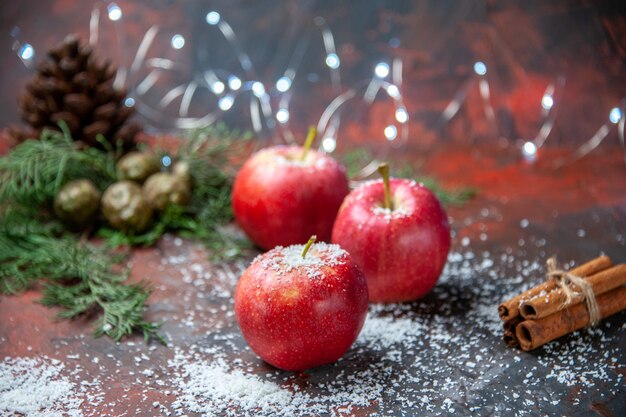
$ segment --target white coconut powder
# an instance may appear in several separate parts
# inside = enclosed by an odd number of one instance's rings
[[[349,259],[348,253],[338,245],[321,242],[312,245],[304,257],[302,255],[305,245],[294,245],[286,247],[279,246],[264,254],[257,257],[252,263],[260,262],[262,268],[272,270],[279,275],[290,272],[297,269],[304,269],[309,278],[318,278],[323,275],[320,268],[327,266],[337,266],[341,264],[345,264]]]
[[[249,349],[238,330],[232,308],[232,296],[238,277],[247,265],[241,262],[216,268],[200,258],[166,257],[163,266],[177,265],[169,279],[179,284],[185,309],[167,321],[191,335],[153,357],[155,347],[129,341],[118,347],[133,353],[129,364],[109,354],[97,364],[107,384],[85,385],[78,373],[67,371],[86,357],[68,354],[66,364],[45,357],[5,359],[0,366],[0,415],[61,416],[79,417],[90,414],[87,407],[103,398],[107,416],[118,417],[130,415],[201,416],[348,416],[353,414],[410,416],[417,415],[534,415],[539,410],[548,415],[558,414],[583,398],[594,401],[623,397],[625,363],[617,339],[622,338],[626,325],[605,321],[595,328],[574,333],[531,354],[506,347],[501,340],[502,330],[496,307],[502,300],[544,280],[544,267],[540,260],[529,260],[507,253],[497,254],[466,252],[450,252],[448,263],[437,285],[426,299],[407,304],[371,305],[365,325],[355,344],[337,363],[310,370],[303,374],[280,371],[265,364]],[[122,383],[125,391],[148,401],[141,410],[127,410],[129,398],[117,395],[113,387]],[[318,266],[315,254],[310,261],[301,261],[301,246],[285,257],[292,266]],[[342,250],[330,247],[331,258],[341,259]],[[111,366],[102,362],[115,362],[119,370],[111,373]],[[572,387],[576,387],[578,398],[570,397]],[[317,243],[311,250],[325,247]]]
[[[64,364],[58,360],[43,356],[31,358],[5,358],[0,364],[0,415],[6,416],[21,415],[29,417],[83,417],[82,404],[87,401],[92,404],[97,404],[99,400],[98,395],[89,394],[88,391],[99,390],[97,381],[87,381],[75,382],[70,379],[77,374],[68,373]]]
[[[276,370],[263,364],[246,345],[235,326],[220,335],[207,334],[205,339],[187,349],[176,349],[176,358],[168,364],[178,396],[171,409],[180,416],[193,411],[209,416],[272,416],[351,415],[359,409],[369,415],[435,415],[500,414],[532,415],[538,409],[557,413],[561,402],[569,400],[567,387],[575,384],[580,387],[580,395],[613,396],[623,392],[623,363],[619,362],[619,350],[602,329],[609,324],[576,333],[532,356],[519,350],[505,347],[502,341],[502,326],[496,311],[504,288],[511,296],[543,279],[543,265],[539,262],[520,261],[512,255],[504,254],[495,257],[489,253],[453,252],[439,282],[428,299],[409,304],[372,305],[362,332],[349,352],[335,364],[311,370],[304,376]],[[544,378],[565,388],[560,391],[544,393]],[[294,265],[300,262],[301,247],[293,251]]]

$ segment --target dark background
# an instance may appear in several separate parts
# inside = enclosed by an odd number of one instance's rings
[[[205,23],[205,14],[214,9],[231,25],[254,66],[254,76],[270,88],[282,74],[299,42],[310,36],[310,42],[294,84],[290,126],[297,137],[303,136],[307,125],[316,123],[325,107],[338,94],[329,87],[328,69],[323,64],[325,55],[319,32],[312,23],[315,16],[322,16],[333,32],[341,65],[342,91],[372,77],[375,63],[400,57],[404,65],[402,90],[410,118],[409,145],[430,149],[441,141],[475,142],[534,137],[542,123],[540,102],[547,85],[562,77],[566,85],[555,94],[556,124],[547,145],[584,143],[607,119],[609,111],[626,96],[626,2],[620,1],[395,1],[286,1],[266,0],[244,1],[119,1],[126,40],[119,40],[111,22],[104,20],[97,50],[100,56],[128,66],[145,30],[157,23],[161,30],[149,55],[171,58],[182,65],[158,82],[160,96],[145,98],[155,104],[163,92],[190,80],[209,67],[242,75],[232,50],[216,30]],[[27,0],[1,3],[0,54],[2,58],[0,127],[19,121],[16,99],[31,74],[11,50],[10,30],[18,25],[24,41],[32,43],[40,59],[46,50],[72,32],[88,37],[90,9],[97,5],[105,16],[107,3],[72,0],[41,1]],[[355,140],[382,140],[381,132],[392,116],[388,101],[378,100],[370,107],[355,102],[346,113],[339,135]],[[473,62],[484,60],[497,122],[487,121],[476,83],[468,89],[467,100],[456,117],[443,126],[440,122],[441,112],[473,73]],[[240,103],[226,120],[229,124],[249,130],[248,106]],[[191,115],[202,115],[215,106],[215,99],[198,94],[192,103]],[[171,36],[177,32],[186,37],[185,47],[175,52],[170,46]],[[147,120],[149,125],[168,131],[172,126],[159,120]],[[614,130],[605,143],[617,144],[617,136]],[[282,132],[269,130],[264,135],[278,137]],[[317,75],[317,82],[306,81],[309,74]],[[278,98],[274,91],[272,101],[275,111]]]

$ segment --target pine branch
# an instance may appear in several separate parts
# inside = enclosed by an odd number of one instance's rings
[[[120,246],[151,246],[157,242],[167,231],[178,232],[182,230],[192,230],[197,227],[197,223],[193,217],[187,212],[185,207],[172,205],[167,207],[149,229],[142,233],[136,234],[103,226],[97,232],[98,236],[104,238],[106,246],[110,248],[116,248]]]
[[[192,182],[192,200],[186,211],[191,215],[191,221],[180,227],[181,236],[199,239],[211,251],[213,260],[236,257],[252,245],[245,237],[237,235],[224,227],[234,219],[230,199],[236,169],[247,155],[250,135],[228,130],[222,125],[214,129],[195,131],[179,151],[179,158],[189,163]]]
[[[40,140],[28,140],[15,147],[10,153],[0,159],[0,201],[18,203],[23,205],[36,207],[47,202],[51,201],[65,183],[71,180],[81,178],[91,179],[102,190],[116,179],[114,154],[93,148],[79,150],[73,142],[65,125],[61,123],[62,132],[52,131],[44,131]]]
[[[144,321],[142,317],[150,291],[144,285],[124,284],[127,277],[127,271],[118,272],[113,269],[122,260],[120,255],[116,255],[105,249],[81,242],[73,236],[56,237],[44,224],[38,229],[16,230],[5,215],[0,223],[0,291],[9,294],[16,294],[39,282],[43,283],[43,296],[41,301],[44,305],[62,307],[59,318],[70,318],[95,312],[102,312],[102,317],[98,322],[94,332],[96,336],[106,334],[117,341],[137,330],[141,331],[147,339],[153,337],[165,343],[163,338],[158,332],[159,325]],[[34,227],[35,221],[24,222]]]
[[[97,312],[102,313],[94,332],[96,336],[106,334],[117,340],[137,330],[143,332],[145,338],[154,337],[164,342],[158,331],[159,325],[147,322],[142,318],[149,291],[144,285],[125,285],[126,273],[117,271],[114,265],[120,261],[109,249],[123,244],[140,245],[152,245],[167,231],[175,231],[184,236],[202,240],[213,253],[220,257],[236,255],[247,242],[232,235],[222,227],[232,220],[230,195],[234,173],[232,162],[243,158],[247,143],[235,132],[228,132],[224,129],[195,131],[189,141],[180,146],[178,158],[189,163],[193,191],[191,204],[185,207],[169,207],[147,232],[135,236],[101,227],[99,233],[107,238],[107,247],[98,247],[80,242],[76,236],[66,231],[60,223],[46,216],[45,209],[66,182],[80,178],[89,178],[102,190],[116,180],[115,153],[113,149],[77,149],[66,128],[61,126],[63,132],[45,132],[39,141],[27,141],[19,145],[8,155],[0,159],[0,208],[0,292],[12,294],[19,293],[39,282],[43,284],[41,303],[61,307],[60,318],[72,318]]]
[[[348,178],[354,178],[359,172],[362,168],[371,162],[374,158],[373,154],[365,148],[357,148],[348,152],[347,152],[341,156],[341,160],[346,168]],[[391,174],[395,174],[394,170],[396,169],[395,164],[391,164]]]

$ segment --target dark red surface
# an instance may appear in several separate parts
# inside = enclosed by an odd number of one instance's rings
[[[462,241],[469,237],[468,248],[475,252],[510,253],[521,260],[545,259],[554,253],[563,261],[585,261],[603,251],[617,262],[625,262],[626,200],[626,167],[618,149],[596,154],[558,172],[521,162],[515,153],[502,149],[448,147],[425,158],[423,171],[437,176],[450,186],[461,184],[479,189],[478,196],[462,208],[449,208],[453,233],[453,250],[463,250]],[[38,293],[36,289],[19,296],[0,298],[0,357],[44,355],[64,359],[70,367],[73,362],[65,359],[67,355],[78,355],[77,364],[103,381],[105,402],[93,411],[93,415],[119,415],[132,409],[135,416],[154,416],[152,403],[157,401],[167,406],[176,398],[157,386],[134,383],[139,366],[135,359],[143,352],[151,358],[140,366],[155,370],[160,378],[168,379],[166,363],[173,356],[173,349],[157,345],[151,351],[138,336],[118,345],[106,338],[92,339],[89,320],[59,321],[53,318],[54,311],[37,304]],[[197,262],[209,268],[206,250],[190,241],[176,246],[170,237],[151,248],[134,250],[131,259],[132,271],[131,282],[147,278],[155,288],[147,314],[148,319],[165,322],[163,328],[173,346],[184,348],[194,343],[205,343],[207,335],[217,336],[223,331],[233,332],[232,302],[225,305],[219,300],[200,298],[193,285],[182,281],[180,268]],[[561,401],[558,410],[568,416],[622,416],[626,407],[623,389],[616,396],[606,395],[579,399],[579,406],[572,401]],[[626,319],[625,311],[608,320],[614,325],[604,330],[616,346],[624,346],[626,336],[620,328]],[[519,384],[531,365],[533,354],[521,354],[523,359],[518,365],[518,373],[510,373],[506,384]],[[555,395],[576,397],[581,388],[546,382],[546,387]],[[183,266],[162,265],[162,259],[182,254],[188,258]],[[190,303],[205,306],[196,310],[192,327],[184,324]],[[428,299],[420,305],[426,315],[430,307],[436,312],[441,301]],[[495,337],[490,343],[497,352],[509,349]],[[462,416],[470,413],[468,403],[456,405]],[[497,388],[487,386],[481,395],[489,398]],[[376,407],[354,411],[360,416],[375,411]],[[519,225],[526,218],[530,224],[524,228]],[[624,367],[618,365],[615,371],[624,374]],[[258,360],[251,355],[248,360],[258,365]],[[597,389],[603,393],[602,383],[598,382]],[[618,363],[624,364],[623,350]],[[92,358],[102,358],[97,365]]]

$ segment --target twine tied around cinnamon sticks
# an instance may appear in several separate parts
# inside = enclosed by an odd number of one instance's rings
[[[565,297],[559,308],[563,309],[572,304],[576,290],[572,286],[576,286],[582,293],[587,309],[589,317],[589,326],[592,327],[598,324],[601,319],[595,293],[591,285],[583,278],[573,274],[568,271],[557,268],[556,257],[552,257],[546,262],[547,270],[547,278],[555,282],[562,292]]]
[[[547,262],[547,280],[517,296],[502,303],[498,308],[498,312],[503,322],[504,340],[509,346],[518,346],[526,351],[532,350],[560,337],[580,329],[596,324],[601,320],[626,309],[626,264],[614,265],[608,256],[600,256],[569,271],[558,269],[555,258]]]

